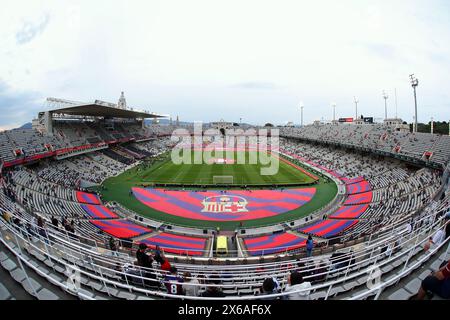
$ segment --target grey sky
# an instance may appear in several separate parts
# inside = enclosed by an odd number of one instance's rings
[[[0,128],[14,127],[30,120],[43,105],[44,99],[49,96],[88,101],[98,99],[116,102],[121,90],[125,92],[129,104],[189,121],[213,121],[221,119],[254,123],[300,121],[299,104],[303,101],[305,122],[332,117],[331,102],[336,102],[337,117],[354,116],[353,96],[358,96],[360,114],[380,118],[384,115],[383,89],[389,94],[388,104],[390,117],[395,115],[394,87],[398,95],[398,116],[412,122],[413,98],[408,75],[414,72],[418,78],[419,121],[424,122],[431,118],[450,121],[450,7],[447,1],[398,0],[394,1],[263,1],[210,1],[79,1],[75,4],[61,1],[24,1],[3,2],[0,18],[0,112],[8,111],[8,116],[0,117]]]

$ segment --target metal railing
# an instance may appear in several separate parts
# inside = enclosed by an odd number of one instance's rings
[[[125,272],[118,271],[113,267],[124,260],[103,255],[70,242],[64,241],[55,237],[42,238],[23,230],[20,231],[0,220],[4,227],[1,232],[3,242],[7,245],[4,239],[8,233],[13,234],[17,248],[26,245],[46,257],[63,265],[67,268],[74,268],[82,274],[103,284],[106,288],[110,287],[120,288],[159,297],[208,300],[210,298],[178,296],[171,295],[159,290],[150,290],[134,286],[129,282],[130,275]],[[356,278],[372,273],[373,268],[371,264],[376,262],[378,267],[389,264],[402,257],[408,257],[405,262],[404,269],[405,271],[409,258],[413,256],[412,252],[423,245],[434,232],[442,219],[435,219],[436,211],[429,216],[425,216],[424,219],[433,218],[433,222],[422,227],[415,232],[406,235],[400,239],[394,235],[381,243],[374,243],[357,254],[353,252],[348,254],[347,260],[339,260],[340,264],[346,261],[350,262],[345,266],[321,273],[317,273],[313,276],[325,276],[325,280],[335,274],[340,274],[341,278],[314,285],[308,290],[302,290],[282,293],[274,295],[266,295],[239,297],[243,299],[252,299],[281,297],[296,292],[326,290],[325,299],[330,295],[332,288]],[[273,264],[274,268],[263,264],[258,267],[263,267],[268,272],[255,273],[255,269],[240,276],[238,272],[227,266],[234,273],[232,277],[225,278],[221,277],[222,280],[245,281],[241,284],[214,284],[215,287],[227,288],[255,286],[261,286],[264,276],[273,276],[285,278],[291,270],[297,270],[298,261],[291,261],[291,265],[284,263]],[[150,273],[161,279],[165,272],[155,269],[136,268],[141,274]],[[382,252],[377,252],[376,248],[382,245],[392,244],[393,240],[400,241],[392,247],[389,256]],[[125,283],[105,277],[106,274],[119,276]],[[133,275],[132,277],[143,281],[152,279],[147,277]],[[60,250],[64,259],[52,253],[54,249]],[[400,249],[399,253],[394,253],[396,248],[400,248],[412,243],[406,250]],[[191,266],[197,273],[201,273],[201,266]],[[219,275],[215,272],[208,270],[210,278]],[[91,267],[87,270],[80,268],[76,263]],[[212,284],[201,283],[197,285],[206,288]],[[314,261],[310,258],[302,260],[302,262]],[[281,284],[285,284],[285,279],[281,279]],[[234,299],[235,297],[226,297],[225,299]],[[184,265],[176,265],[183,269]],[[67,261],[74,261],[73,264]],[[361,261],[356,262],[361,257]]]

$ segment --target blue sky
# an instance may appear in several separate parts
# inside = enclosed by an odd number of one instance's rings
[[[300,121],[299,104],[304,103],[304,122],[332,118],[331,102],[336,102],[337,117],[354,116],[353,95],[358,97],[360,114],[382,118],[384,114],[383,89],[388,93],[388,116],[395,116],[394,88],[397,88],[398,116],[411,123],[413,114],[413,96],[408,77],[411,72],[419,78],[418,97],[420,122],[427,122],[431,118],[450,121],[450,4],[446,1],[397,0],[393,1],[283,1],[248,0],[134,1],[28,1],[2,1],[0,19],[0,129],[15,127],[31,120],[43,108],[46,96],[85,101],[99,99],[116,102],[123,90],[129,105],[178,117],[186,121],[215,121],[221,119],[262,124],[266,122],[283,123]]]

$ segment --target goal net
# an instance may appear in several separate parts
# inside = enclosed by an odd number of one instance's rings
[[[213,183],[216,184],[233,184],[233,176],[213,176]]]

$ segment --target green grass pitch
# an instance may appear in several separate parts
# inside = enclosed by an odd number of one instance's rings
[[[311,187],[310,183],[314,181],[310,176],[287,163],[280,160],[279,172],[273,176],[264,176],[260,175],[261,164],[188,164],[174,165],[168,155],[148,166],[137,166],[115,177],[107,179],[103,184],[103,188],[96,188],[101,195],[104,201],[115,201],[143,216],[156,220],[173,224],[201,228],[219,227],[223,230],[233,230],[239,226],[240,222],[236,221],[229,221],[223,222],[194,220],[176,216],[157,211],[144,205],[130,194],[130,189],[135,186],[145,185],[154,183],[205,184],[212,183],[213,175],[233,175],[235,184],[258,184],[272,186],[273,184],[304,183],[306,187]],[[243,227],[254,227],[274,224],[303,217],[324,206],[334,198],[337,192],[337,185],[333,182],[327,182],[321,177],[317,184],[312,185],[316,188],[316,193],[312,200],[299,208],[283,214],[262,219],[243,221]]]
[[[130,179],[140,183],[157,183],[198,184],[214,184],[213,176],[233,176],[233,184],[238,185],[243,185],[250,184],[254,185],[289,184],[305,184],[314,182],[314,179],[287,163],[280,160],[277,174],[273,175],[261,175],[261,169],[270,165],[262,165],[258,160],[258,164],[249,164],[250,153],[245,152],[245,164],[223,164],[218,163],[208,164],[174,164],[168,156],[167,160],[160,164],[144,170],[138,168],[127,173]],[[225,153],[221,154],[212,154],[215,159],[227,159]],[[234,160],[236,161],[238,155],[234,152]]]

